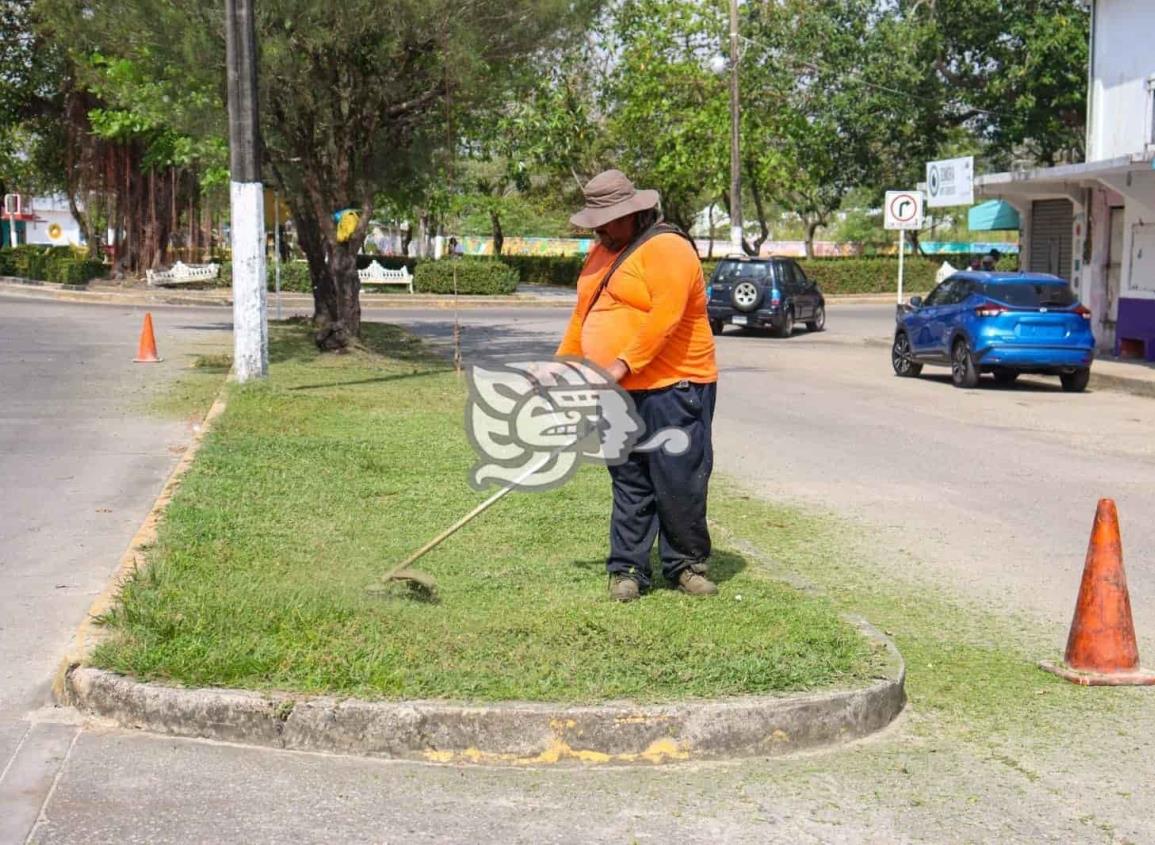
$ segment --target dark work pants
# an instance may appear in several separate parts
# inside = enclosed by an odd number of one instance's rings
[[[650,551],[658,537],[663,577],[673,584],[684,569],[691,567],[703,572],[712,547],[707,525],[707,491],[713,463],[712,425],[716,396],[716,384],[683,383],[659,390],[630,392],[646,428],[643,441],[665,427],[676,427],[689,434],[690,448],[682,455],[671,455],[662,450],[647,452],[634,451],[624,464],[609,467],[614,493],[610,532],[610,553],[606,565],[610,574],[626,574],[636,578],[644,589],[651,582]]]

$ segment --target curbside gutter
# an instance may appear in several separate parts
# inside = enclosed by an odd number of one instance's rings
[[[185,689],[141,682],[103,670],[74,666],[66,674],[63,701],[93,715],[114,720],[123,726],[176,736],[237,742],[284,749],[449,763],[532,765],[566,762],[593,764],[644,764],[780,755],[859,739],[886,727],[900,714],[905,702],[903,660],[891,642],[863,620],[855,620],[859,630],[885,654],[885,675],[862,689],[776,697],[752,697],[647,705],[618,702],[586,707],[513,702],[476,705],[436,701],[370,701],[221,689]]]

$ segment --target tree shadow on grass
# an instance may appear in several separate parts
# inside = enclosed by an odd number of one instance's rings
[[[709,560],[708,577],[717,584],[722,584],[732,579],[749,565],[745,557],[732,551],[723,549],[715,549]],[[572,566],[595,574],[606,575],[606,562],[604,557],[590,560],[577,560],[572,562]],[[656,553],[651,555],[651,571],[655,588],[669,586],[662,577],[660,561]]]
[[[313,390],[390,382],[398,380],[416,378],[448,372],[449,368],[440,368],[408,373],[400,373],[364,379],[295,386],[287,388],[287,390],[294,391]]]

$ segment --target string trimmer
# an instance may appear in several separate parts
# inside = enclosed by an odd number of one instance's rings
[[[391,582],[406,582],[412,590],[433,594],[436,589],[436,580],[429,574],[410,568],[413,563],[438,546],[464,526],[483,513],[523,482],[546,466],[551,460],[562,452],[573,447],[595,428],[588,420],[578,425],[578,432],[574,439],[546,453],[543,459],[532,466],[477,506],[463,517],[425,544],[384,575],[379,582],[368,588],[371,593],[387,592]]]

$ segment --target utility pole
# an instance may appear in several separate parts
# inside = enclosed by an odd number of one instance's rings
[[[264,193],[261,174],[255,27],[252,0],[225,0],[230,156],[230,193],[234,315],[234,376],[241,383],[267,376],[268,362],[267,296],[264,215]]]
[[[738,65],[739,61],[738,32],[739,21],[738,8],[738,0],[729,0],[730,38],[730,105],[731,127],[730,149],[731,163],[730,186],[730,200],[731,240],[734,250],[739,252],[743,250],[743,233],[741,201],[739,122],[740,115],[739,104],[739,88]]]

